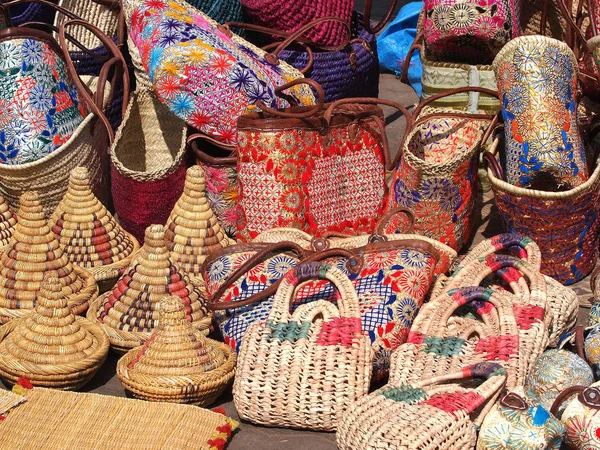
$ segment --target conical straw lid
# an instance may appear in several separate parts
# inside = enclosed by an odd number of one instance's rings
[[[165,234],[165,238],[173,260],[182,270],[195,278],[201,274],[201,267],[208,254],[227,246],[232,243],[218,222],[216,217],[210,206],[206,196],[206,183],[203,171],[200,166],[194,165],[187,170],[183,194],[175,205],[167,222]]]
[[[0,343],[0,364],[7,370],[18,370],[31,373],[34,380],[36,374],[47,375],[62,373],[71,373],[85,371],[93,367],[98,368],[108,353],[108,340],[100,328],[83,317],[75,316],[70,309],[60,281],[56,277],[48,276],[43,281],[40,294],[34,312],[16,323],[14,330]],[[95,333],[90,332],[95,327]]]
[[[210,316],[197,287],[190,282],[189,278],[174,265],[169,256],[169,252],[165,244],[164,235],[165,231],[163,225],[151,225],[146,229],[144,246],[134,255],[133,260],[129,267],[121,277],[112,291],[107,293],[101,307],[98,319],[108,326],[116,330],[139,333],[151,332],[156,328],[160,314],[158,309],[159,303],[165,295],[177,295],[182,299],[187,320],[193,323],[195,328],[203,330],[207,335],[210,322]]]
[[[97,286],[92,276],[83,269],[73,266],[46,222],[41,203],[36,192],[25,192],[20,199],[20,206],[17,216],[17,222],[11,241],[0,258],[0,320],[4,322],[13,318],[22,316],[34,308],[41,286],[43,278],[48,274],[58,278],[62,286],[62,292],[74,313],[84,312],[89,301],[97,296]]]
[[[71,171],[67,191],[51,217],[50,222],[53,231],[71,262],[92,271],[96,279],[103,278],[98,276],[108,272],[97,270],[114,267],[113,277],[118,276],[118,270],[127,266],[131,260],[132,254],[139,246],[135,238],[124,230],[91,191],[88,169],[81,167],[77,167]]]
[[[13,214],[4,198],[0,194],[0,250],[2,250],[9,242],[14,230],[16,223],[16,218]]]
[[[146,342],[140,350],[132,350],[137,353],[128,365],[129,378],[135,379],[135,374],[160,377],[177,376],[191,376],[210,373],[227,363],[229,355],[224,352],[219,343],[205,337],[186,320],[186,312],[182,302],[178,297],[170,296],[163,299],[160,304],[161,316],[161,322],[158,328]]]

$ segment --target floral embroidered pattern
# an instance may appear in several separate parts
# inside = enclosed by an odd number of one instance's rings
[[[185,4],[167,0],[145,0],[142,4],[133,9],[130,19],[130,34],[140,53],[141,58],[159,97],[175,114],[203,133],[219,141],[229,144],[236,143],[236,123],[239,116],[255,108],[255,102],[260,101],[273,108],[287,107],[289,103],[275,96],[275,88],[302,76],[300,72],[283,62],[278,65],[269,65],[264,59],[265,52],[239,37],[223,32],[217,23],[201,12]],[[314,104],[314,95],[307,85],[290,88],[289,93],[302,105]]]
[[[574,187],[586,181],[589,176],[584,149],[577,125],[578,115],[575,95],[577,90],[578,68],[574,54],[564,43],[545,37],[541,43],[538,37],[526,36],[514,40],[499,53],[493,65],[498,80],[498,87],[501,97],[506,139],[506,178],[509,183],[520,187],[541,186],[541,190],[548,190],[548,185]]]
[[[14,165],[36,161],[55,151],[67,141],[83,120],[86,114],[85,110],[79,102],[77,91],[67,72],[64,61],[58,57],[50,45],[46,41],[30,38],[13,38],[0,41],[0,105],[2,109],[0,116],[0,163]]]

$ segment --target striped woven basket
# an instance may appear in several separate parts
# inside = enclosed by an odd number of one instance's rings
[[[8,245],[11,237],[14,231],[16,223],[16,218],[8,204],[0,194],[0,253]]]
[[[58,277],[69,306],[75,315],[85,312],[89,303],[98,297],[98,288],[93,276],[84,269],[72,264],[45,220],[41,203],[36,192],[27,192],[22,195],[17,216],[17,223],[10,243],[0,257],[0,324],[28,315],[34,308],[40,292],[42,281],[47,274]]]
[[[227,345],[204,337],[203,333],[195,329],[186,319],[186,312],[181,299],[171,296],[162,300],[160,306],[161,321],[156,330],[142,347],[131,350],[120,359],[117,365],[117,376],[125,388],[139,398],[151,401],[162,401],[180,403],[191,403],[203,406],[213,403],[233,378],[236,364],[236,353]]]
[[[46,276],[41,286],[41,290],[34,311],[25,318],[13,321],[0,327],[0,376],[10,383],[16,383],[20,377],[26,377],[33,385],[61,389],[76,389],[86,384],[100,368],[108,353],[109,343],[107,336],[98,325],[82,317],[74,315],[70,309],[61,283],[57,277]]]

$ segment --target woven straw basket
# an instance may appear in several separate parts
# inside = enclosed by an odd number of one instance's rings
[[[498,137],[485,155],[488,162],[488,174],[498,209],[503,220],[506,232],[515,232],[531,238],[540,246],[542,256],[541,272],[566,285],[571,284],[583,278],[592,271],[598,256],[600,219],[596,206],[600,201],[600,165],[597,164],[589,179],[583,184],[564,192],[548,192],[517,187],[503,181],[502,169],[496,159],[500,151],[501,141]]]
[[[19,377],[26,377],[36,386],[50,387],[60,389],[76,389],[86,384],[102,365],[108,353],[109,343],[107,336],[99,326],[82,317],[73,315],[68,306],[67,300],[62,291],[62,286],[57,278],[47,276],[43,281],[40,294],[33,313],[22,319],[14,320],[0,328],[0,376],[11,383],[16,383]]]
[[[0,253],[7,246],[14,231],[16,223],[16,218],[12,211],[3,197],[0,194]]]
[[[97,282],[104,282],[105,290],[112,287],[119,276],[121,271],[127,267],[131,261],[135,252],[139,249],[139,243],[135,238],[124,230],[91,191],[90,184],[89,172],[86,168],[78,167],[71,171],[67,192],[50,218],[52,230],[72,263],[84,268],[94,275]]]
[[[185,178],[186,124],[175,116],[156,96],[152,89],[138,89],[131,98],[123,121],[117,132],[110,154],[112,166],[111,171],[112,184],[111,189],[116,213],[122,226],[136,238],[139,242],[143,241],[145,228],[154,223],[165,223],[178,198],[182,194]]]
[[[154,450],[216,450],[224,446],[238,423],[221,414],[193,406],[151,402],[96,394],[67,392],[37,387],[26,391],[26,401],[10,410],[0,428],[0,441],[4,449],[35,450],[50,448],[57,450],[78,449],[112,450],[116,448]],[[16,403],[14,393],[0,389],[0,403]]]
[[[275,296],[272,309],[266,323],[255,322],[247,331],[242,342],[233,390],[235,406],[241,418],[258,424],[331,431],[336,429],[338,416],[354,401],[367,393],[371,377],[373,354],[369,338],[361,333],[359,303],[356,292],[348,277],[340,270],[327,264],[314,262],[297,266],[284,277]],[[326,279],[333,282],[341,295],[337,303],[340,310],[330,302],[319,300],[299,306],[292,315],[288,312],[299,284],[310,279]]]
[[[103,330],[108,334],[113,349],[119,353],[124,353],[142,344],[147,340],[158,325],[160,320],[159,302],[167,295],[176,295],[181,298],[185,306],[186,318],[194,327],[205,335],[209,333],[212,316],[207,310],[198,287],[191,283],[187,275],[183,273],[173,264],[164,240],[164,227],[160,225],[151,225],[146,231],[146,240],[143,246],[135,255],[130,265],[119,279],[113,290],[105,293],[92,303],[87,314],[88,319],[101,322]]]
[[[21,196],[21,206],[17,215],[18,220],[10,243],[0,257],[0,323],[5,323],[13,319],[22,317],[34,310],[43,278],[48,274],[58,277],[69,306],[74,314],[82,313],[87,309],[88,303],[98,296],[98,288],[92,275],[83,268],[72,265],[44,218],[42,205],[36,192],[27,192]]]
[[[236,361],[236,354],[231,347],[205,337],[186,320],[184,306],[178,297],[166,297],[160,303],[161,321],[156,330],[143,346],[130,351],[121,358],[117,365],[117,375],[122,385],[136,397],[152,401],[161,401],[181,403],[191,403],[203,406],[213,403],[227,386],[234,376]]]
[[[167,247],[171,253],[171,259],[182,271],[192,277],[200,277],[202,265],[208,254],[235,243],[232,239],[229,239],[219,224],[217,218],[211,208],[206,195],[206,182],[203,170],[199,165],[191,167],[187,170],[184,191],[174,207],[167,222],[165,232],[165,239]]]

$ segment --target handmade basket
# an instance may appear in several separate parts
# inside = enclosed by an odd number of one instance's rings
[[[202,265],[208,254],[213,253],[236,242],[228,238],[221,228],[206,196],[207,185],[202,168],[196,164],[187,170],[183,194],[176,203],[165,226],[165,243],[171,254],[171,258],[175,265],[191,277],[197,277],[201,275]]]
[[[233,378],[236,364],[236,354],[229,346],[207,338],[187,321],[184,306],[178,297],[168,297],[161,301],[160,309],[161,317],[160,324],[144,346],[130,351],[121,358],[117,365],[117,376],[125,388],[139,398],[151,401],[162,401],[180,403],[191,403],[203,406],[213,403]]]
[[[165,295],[176,295],[181,298],[185,306],[186,318],[194,327],[205,335],[209,333],[212,316],[205,307],[199,288],[192,284],[187,275],[180,271],[169,257],[169,251],[166,246],[164,238],[165,231],[163,225],[151,225],[146,231],[146,240],[143,246],[134,256],[133,260],[118,281],[113,290],[105,293],[92,303],[87,314],[88,319],[100,322],[104,331],[108,334],[113,349],[121,354],[144,343],[151,335],[159,323],[160,319],[159,303]]]
[[[0,252],[7,246],[14,231],[16,223],[16,217],[11,210],[8,205],[4,198],[0,194]]]
[[[134,237],[122,229],[105,207],[94,195],[90,188],[89,170],[79,166],[71,171],[67,192],[50,218],[51,228],[72,263],[88,270],[93,275],[97,282],[104,282],[103,285],[111,288],[123,269],[127,267],[131,261],[135,252],[139,249],[139,244]]]
[[[54,9],[46,5],[39,3],[32,2],[13,6],[8,5],[4,5],[5,8],[10,7],[9,14],[12,25],[17,26],[27,22],[37,22],[49,24],[53,22],[55,12]],[[48,0],[52,3],[57,3],[57,0]]]
[[[60,281],[56,277],[46,276],[41,286],[41,290],[33,313],[21,319],[12,321],[0,327],[0,377],[13,384],[21,377],[26,377],[33,385],[61,389],[76,389],[86,384],[98,370],[106,358],[109,348],[108,338],[99,325],[79,316],[75,316],[70,309]]]
[[[569,448],[579,450],[600,448],[600,437],[597,431],[600,427],[600,423],[598,419],[598,412],[600,409],[600,383],[597,382],[588,387],[584,386],[573,386],[563,391],[552,406],[551,412],[556,415],[560,415],[562,421],[566,428],[565,443]],[[571,399],[561,415],[558,412],[561,405],[569,399]]]
[[[203,12],[221,25],[227,22],[241,22],[244,17],[244,12],[240,0],[186,0],[187,3]]]
[[[242,342],[233,390],[234,402],[240,417],[258,424],[320,430],[335,430],[338,418],[351,403],[368,392],[373,355],[368,337],[361,333],[359,302],[353,286],[343,272],[332,266],[315,262],[298,266],[285,276],[278,290],[266,323],[255,323],[248,330]],[[299,306],[292,315],[288,312],[299,284],[310,279],[326,279],[334,283],[340,294],[336,307],[331,303],[320,300]],[[261,392],[271,392],[267,397]]]
[[[41,203],[36,192],[27,192],[21,196],[21,205],[17,215],[18,220],[10,243],[0,257],[0,323],[5,323],[13,319],[20,318],[30,313],[35,307],[43,278],[48,274],[58,277],[63,287],[63,293],[73,313],[78,314],[85,312],[89,303],[98,297],[98,288],[93,276],[84,269],[72,264],[45,220]]]
[[[498,209],[502,218],[506,231],[511,233],[515,232],[533,239],[540,247],[542,256],[541,272],[566,285],[572,284],[582,279],[593,270],[598,256],[600,219],[596,210],[589,207],[600,202],[600,165],[597,164],[590,177],[586,182],[572,189],[562,192],[550,192],[516,187],[504,181],[501,167],[497,160],[501,146],[499,137],[484,155],[488,162],[488,174]]]
[[[80,449],[113,450],[117,441],[119,446],[129,449],[162,450],[166,448],[180,450],[217,450],[225,446],[233,430],[237,429],[238,423],[221,414],[194,406],[151,402],[89,393],[77,393],[37,387],[31,389],[18,389],[24,396],[0,389],[0,405],[7,404],[10,409],[4,413],[6,426],[0,427],[0,441],[6,449],[35,450],[51,447],[55,449],[75,448]],[[19,397],[25,401],[19,404]]]
[[[477,438],[476,430],[482,419],[493,405],[499,395],[506,381],[506,372],[500,365],[492,363],[480,363],[465,366],[456,371],[404,384],[389,384],[352,404],[342,415],[336,436],[337,445],[340,450],[396,450],[400,449],[413,450],[462,450],[475,448]],[[477,419],[473,417],[475,412],[482,412]]]
[[[143,242],[145,228],[154,223],[165,223],[176,202],[183,190],[186,166],[185,159],[187,127],[184,122],[176,117],[156,96],[151,89],[138,89],[131,99],[122,123],[118,130],[110,153],[111,161],[111,189],[116,213],[122,226],[136,238],[139,242]]]

